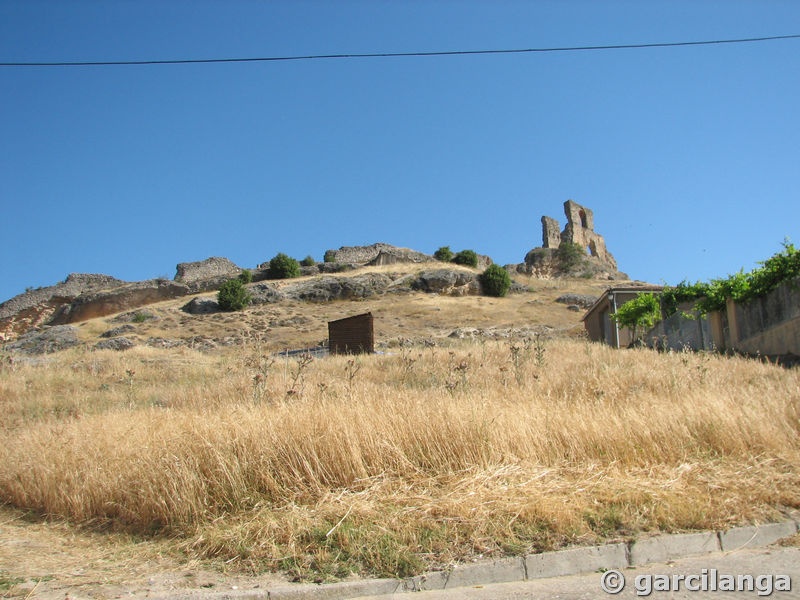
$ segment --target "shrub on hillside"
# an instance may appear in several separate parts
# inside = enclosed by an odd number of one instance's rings
[[[316,263],[315,259],[310,255],[307,255],[300,263],[301,266],[314,266]]]
[[[282,279],[298,277],[300,274],[299,262],[295,259],[290,257],[283,253],[279,253],[270,260],[267,276],[271,279]]]
[[[452,258],[452,262],[461,265],[473,267],[477,267],[478,259],[477,255],[472,249],[466,249],[459,252]]]
[[[480,282],[484,293],[490,296],[501,297],[505,296],[511,285],[511,279],[507,271],[498,265],[492,263],[480,276]]]
[[[243,284],[247,284],[252,282],[252,273],[249,269],[245,269],[240,272],[238,276],[238,280],[242,282]]]
[[[327,250],[324,255],[324,259],[323,257],[324,262],[328,263],[332,262],[336,262],[335,254],[335,250]]]
[[[558,246],[557,255],[559,263],[562,270],[566,271],[570,271],[582,264],[586,256],[586,252],[584,248],[578,244],[572,242],[564,241]]]
[[[249,305],[252,299],[248,291],[245,289],[242,281],[238,279],[234,279],[223,283],[218,292],[217,298],[217,302],[222,310],[229,311],[235,311],[240,310]]]
[[[435,251],[433,255],[436,260],[444,262],[450,262],[454,259],[454,255],[449,246],[443,246]]]

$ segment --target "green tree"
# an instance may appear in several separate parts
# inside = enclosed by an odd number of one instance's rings
[[[433,256],[437,260],[443,262],[450,262],[454,259],[454,255],[449,246],[442,246],[434,252]]]
[[[307,255],[300,263],[301,266],[314,266],[316,263],[315,259],[310,255]]]
[[[243,282],[238,279],[234,279],[223,283],[218,292],[217,302],[222,310],[229,311],[236,311],[241,310],[251,303],[252,299],[249,293],[244,287]]]
[[[267,276],[271,279],[282,279],[298,277],[300,274],[300,270],[298,261],[283,253],[279,253],[270,260]]]
[[[511,279],[507,271],[503,268],[496,264],[491,264],[480,276],[480,282],[483,290],[488,296],[502,297],[506,295],[511,285]]]
[[[248,269],[244,269],[239,273],[238,278],[243,284],[247,284],[252,282],[252,272]]]
[[[620,306],[615,314],[610,315],[620,326],[632,328],[632,339],[636,339],[637,328],[641,327],[643,333],[652,328],[661,318],[661,308],[659,300],[653,293],[641,293],[633,299]]]
[[[586,252],[584,248],[579,245],[572,242],[565,241],[561,242],[557,250],[557,256],[561,270],[568,272],[581,265],[586,257]]]
[[[459,251],[452,259],[452,262],[457,264],[466,266],[477,267],[478,261],[477,254],[473,250],[469,249]]]
[[[326,251],[323,259],[325,263],[337,262],[335,257],[336,251],[331,249]]]

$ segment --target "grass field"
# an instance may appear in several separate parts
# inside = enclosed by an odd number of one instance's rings
[[[207,355],[186,348],[169,350],[138,347],[125,353],[78,350],[61,352],[50,364],[3,366],[0,379],[0,502],[31,512],[34,522],[48,516],[105,535],[134,535],[129,539],[158,540],[170,551],[249,572],[279,570],[299,579],[326,580],[351,574],[406,575],[476,557],[522,553],[658,530],[690,530],[772,519],[800,504],[800,371],[744,359],[702,354],[660,354],[647,350],[618,351],[582,340],[541,338],[531,342],[504,340],[397,349],[391,354],[355,358],[333,357],[307,363],[274,361],[257,342]]]

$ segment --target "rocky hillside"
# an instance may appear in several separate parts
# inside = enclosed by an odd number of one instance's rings
[[[35,289],[31,289],[0,304],[0,333],[10,337],[41,325],[48,324],[56,311],[74,300],[82,294],[104,289],[115,288],[126,283],[108,275],[94,274],[78,274],[72,273],[64,281],[54,285]]]
[[[524,262],[516,264],[505,265],[504,268],[511,273],[516,273],[542,279],[572,277],[606,280],[629,280],[628,274],[618,271],[614,263],[606,261],[601,257],[581,253],[566,259],[564,253],[557,248],[549,248],[537,247],[526,254]]]
[[[254,304],[239,312],[220,312],[216,302],[216,293],[208,292],[164,300],[131,310],[68,324],[49,326],[32,330],[5,346],[19,360],[44,360],[35,356],[77,346],[96,349],[125,350],[136,347],[183,348],[204,351],[223,351],[228,347],[257,342],[268,352],[317,346],[326,340],[328,321],[371,311],[375,318],[376,348],[383,349],[426,343],[445,345],[456,339],[469,338],[495,339],[527,337],[537,334],[565,336],[581,335],[583,308],[597,297],[608,284],[597,280],[567,279],[517,281],[513,291],[503,298],[481,296],[476,280],[477,270],[460,267],[429,269],[427,264],[396,264],[366,267],[357,272],[312,276],[276,282],[255,282],[247,286],[254,297]]]
[[[432,256],[405,248],[377,243],[369,246],[345,247],[325,252],[326,261],[302,267],[300,280],[268,281],[268,262],[250,270],[253,282],[248,286],[255,305],[294,301],[319,303],[340,300],[355,300],[387,295],[401,295],[415,292],[455,296],[481,295],[479,273],[492,263],[491,258],[479,255],[478,270],[436,261]],[[217,290],[223,282],[240,274],[244,269],[226,258],[212,257],[202,261],[178,263],[174,280],[157,279],[135,282],[126,282],[107,275],[91,274],[71,274],[62,282],[55,285],[28,291],[0,304],[0,332],[6,340],[13,340],[29,331],[45,326],[68,325],[135,310],[149,305]],[[566,269],[559,269],[558,255],[554,254],[543,262],[538,259],[505,267],[512,275],[523,279],[559,277],[575,275]],[[191,314],[208,314],[220,311],[213,298],[196,297],[185,303],[184,312]],[[602,267],[593,274],[605,280],[625,274],[606,272]],[[405,265],[413,268],[377,272],[375,268]],[[514,282],[511,293],[525,292],[525,284]],[[548,269],[542,268],[545,263],[553,265]]]

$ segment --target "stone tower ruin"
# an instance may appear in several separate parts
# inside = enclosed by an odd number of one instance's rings
[[[542,216],[542,235],[544,248],[558,248],[562,242],[570,242],[578,245],[587,250],[589,254],[616,269],[618,264],[606,247],[604,237],[594,232],[593,214],[591,210],[569,199],[564,204],[564,208],[567,219],[567,223],[563,231],[559,232],[559,225],[557,220],[546,216]]]

